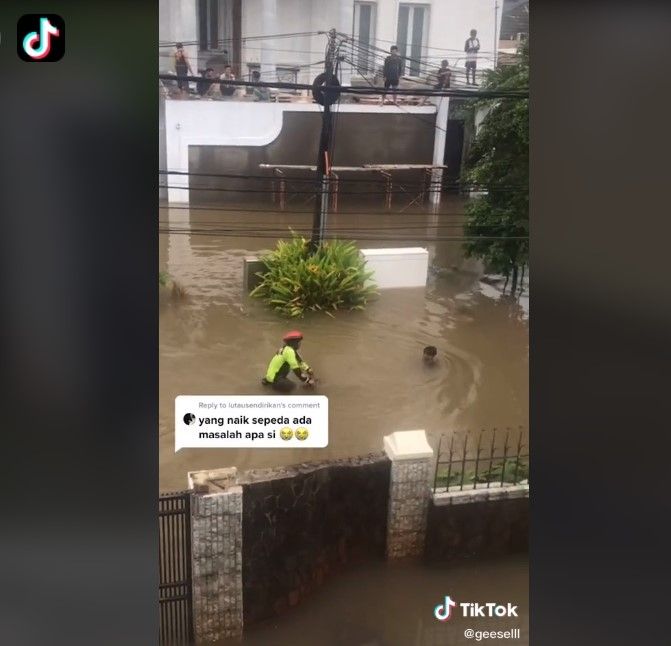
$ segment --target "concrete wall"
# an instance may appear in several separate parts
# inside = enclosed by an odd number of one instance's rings
[[[243,625],[272,618],[295,606],[321,586],[331,573],[370,559],[423,558],[430,562],[504,554],[528,549],[528,484],[434,493],[429,488],[434,456],[423,430],[395,432],[384,438],[384,453],[358,457],[237,473],[235,467],[189,473],[189,487],[195,491],[192,532],[194,619],[199,643],[242,634]]]
[[[518,496],[484,497],[474,492],[465,492],[460,501],[447,503],[441,496],[433,496],[429,504],[424,557],[426,561],[435,562],[500,555],[528,551],[529,511],[528,487],[525,494]]]
[[[375,272],[369,281],[375,284],[378,289],[417,287],[425,287],[428,275],[428,251],[423,248],[400,248],[362,249],[359,251],[366,261],[366,270]]]
[[[443,58],[447,58],[452,66],[464,66],[464,44],[471,30],[476,28],[481,45],[479,68],[493,67],[493,56],[499,36],[494,30],[494,0],[434,0],[430,2],[420,3],[430,5],[429,31],[427,58],[438,65]],[[378,37],[395,41],[397,36],[398,0],[382,0],[380,4],[383,10]],[[439,51],[430,48],[438,48],[445,51]],[[499,28],[500,26],[500,8],[499,10]]]
[[[179,42],[184,43],[186,52],[191,61],[194,73],[197,73],[198,46],[195,44],[198,39],[196,0],[159,0],[159,45],[170,44],[171,46],[159,47],[159,71],[166,71],[174,73],[173,60],[170,55],[174,52],[174,43]]]
[[[313,104],[299,104],[166,100],[165,106],[166,158],[167,170],[262,175],[258,163],[293,164],[315,164],[321,125],[320,106]],[[436,112],[434,106],[407,106],[402,113],[394,106],[371,106],[348,104],[339,106],[337,120],[338,133],[333,161],[336,165],[360,165],[366,163],[432,163]],[[195,202],[239,201],[250,195],[203,191],[199,193],[175,188],[168,192],[170,202],[188,202],[190,198]],[[197,186],[208,188],[234,188],[235,181],[218,178],[197,177]],[[171,176],[169,186],[189,186],[189,177]],[[369,194],[372,188],[362,181],[357,187],[348,187],[348,191],[359,190],[362,195]],[[393,175],[401,183],[405,178],[401,172]],[[412,180],[418,183],[418,172],[413,172]],[[300,172],[291,170],[290,175],[301,176]],[[377,204],[384,199],[378,196]]]
[[[322,584],[329,574],[367,558],[383,559],[385,552],[387,517],[387,500],[389,493],[390,462],[383,454],[347,460],[340,460],[280,469],[249,472],[239,480],[243,490],[243,589],[245,624],[272,617],[297,604]]]

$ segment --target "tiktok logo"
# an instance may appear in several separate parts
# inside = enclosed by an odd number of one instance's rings
[[[63,57],[65,48],[65,27],[63,19],[55,14],[28,14],[21,17],[17,24],[17,52],[20,58],[27,62],[54,62],[59,60]]]
[[[444,602],[436,606],[434,610],[434,617],[440,621],[444,622],[449,620],[451,616],[451,609],[457,605],[449,596],[446,596]]]

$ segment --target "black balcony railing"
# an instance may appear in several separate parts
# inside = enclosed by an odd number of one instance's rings
[[[470,489],[485,489],[529,482],[529,452],[528,435],[523,427],[509,428],[462,432],[456,431],[440,437],[433,484],[434,492],[460,491]]]

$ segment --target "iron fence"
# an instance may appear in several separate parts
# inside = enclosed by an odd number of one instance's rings
[[[160,611],[159,642],[161,646],[181,646],[193,643],[191,548],[191,491],[159,495],[159,605]]]
[[[515,428],[485,429],[475,432],[454,432],[440,437],[433,486],[434,492],[461,491],[471,489],[486,489],[529,482],[529,448],[528,437],[524,427],[519,426]]]

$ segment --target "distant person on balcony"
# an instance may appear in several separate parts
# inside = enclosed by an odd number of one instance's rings
[[[449,65],[448,60],[444,59],[441,63],[441,66],[436,74],[437,79],[433,89],[438,90],[445,89],[450,87],[451,79],[451,70],[449,69]],[[423,104],[427,103],[428,96],[424,96]]]
[[[217,87],[215,83],[215,74],[213,68],[206,68],[202,74],[201,79],[197,83],[197,93],[202,97],[214,97]]]
[[[465,65],[466,69],[466,81],[469,85],[469,72],[472,77],[472,85],[478,85],[475,81],[475,76],[477,64],[477,56],[480,49],[480,42],[477,36],[477,31],[473,28],[470,32],[470,38],[466,40],[464,50],[466,53],[466,61]]]
[[[236,86],[223,83],[220,83],[220,92],[223,97],[233,97],[236,92]],[[227,80],[231,81],[236,80],[230,65],[226,65],[223,72],[220,77],[220,80]]]
[[[397,105],[397,95],[396,91],[399,85],[400,79],[403,75],[403,61],[398,53],[398,47],[395,45],[390,48],[390,55],[386,57],[383,69],[384,85],[385,91],[381,96],[380,105],[384,104],[386,97],[386,92],[391,86],[392,90],[393,103]]]
[[[254,101],[270,101],[271,98],[269,89],[266,87],[254,87],[253,90]],[[252,71],[252,80],[255,84],[261,81],[260,72],[257,70]]]
[[[175,72],[178,78],[177,84],[182,96],[183,97],[187,96],[189,89],[189,82],[185,77],[193,74],[191,66],[183,47],[183,43],[176,43],[176,49],[174,53],[174,62]]]

